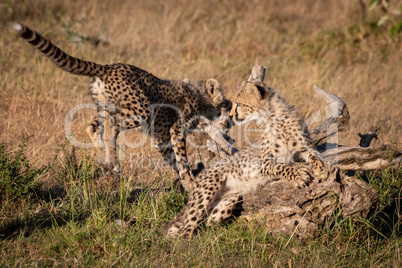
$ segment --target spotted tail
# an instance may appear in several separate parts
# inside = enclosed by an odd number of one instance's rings
[[[69,72],[73,74],[89,76],[98,76],[104,72],[105,67],[99,64],[79,59],[71,56],[66,53],[36,32],[23,25],[17,23],[13,25],[13,29],[24,39],[44,54],[54,63],[60,68],[65,71]]]

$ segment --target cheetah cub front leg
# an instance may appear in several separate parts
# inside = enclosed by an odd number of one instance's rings
[[[308,161],[313,171],[315,177],[320,179],[321,180],[326,180],[329,176],[329,175],[335,167],[333,167],[327,163],[323,161],[319,155],[314,153],[310,153],[308,156]]]
[[[281,177],[287,180],[292,183],[295,187],[299,188],[303,188],[308,186],[313,180],[312,176],[310,174],[306,168],[295,168],[292,166],[287,166],[279,163],[275,163],[270,159],[263,161],[261,171],[260,171],[264,176],[275,177]]]

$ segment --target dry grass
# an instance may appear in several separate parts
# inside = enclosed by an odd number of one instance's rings
[[[366,22],[361,22],[361,12],[358,1],[207,1],[201,0],[149,1],[94,1],[68,1],[23,0],[2,2],[0,25],[2,32],[0,39],[0,111],[4,118],[0,122],[0,143],[6,145],[7,153],[16,150],[22,139],[28,138],[26,153],[31,162],[38,166],[48,163],[65,138],[64,120],[69,110],[78,104],[91,102],[87,90],[88,78],[74,76],[59,70],[42,55],[20,39],[9,26],[16,21],[23,23],[37,30],[72,55],[101,63],[121,62],[134,64],[164,78],[179,78],[202,79],[213,77],[221,81],[229,98],[238,83],[247,78],[252,66],[258,64],[267,66],[266,82],[281,91],[286,99],[297,107],[306,115],[324,107],[324,102],[314,95],[312,88],[313,83],[338,95],[347,103],[351,116],[351,129],[340,136],[341,142],[350,145],[357,145],[359,139],[357,133],[366,131],[373,125],[380,126],[380,143],[401,142],[402,126],[401,68],[402,57],[400,40],[391,41],[387,28],[371,29],[369,23],[377,20],[380,14],[370,12]],[[88,111],[74,117],[73,131],[81,139],[85,139],[85,127],[94,114]],[[131,152],[145,157],[151,153],[148,146],[137,150],[128,150],[126,159],[130,159]],[[88,43],[76,39],[83,35],[90,37]],[[138,140],[138,135],[134,134],[128,137],[132,141]]]

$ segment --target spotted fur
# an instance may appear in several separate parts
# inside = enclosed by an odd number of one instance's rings
[[[132,65],[119,63],[103,65],[79,59],[69,55],[36,32],[18,23],[12,27],[20,36],[48,57],[55,65],[63,70],[73,74],[89,76],[93,78],[89,88],[92,99],[98,109],[99,115],[95,117],[88,127],[87,132],[93,143],[101,147],[105,147],[105,159],[101,165],[110,173],[120,173],[120,167],[116,152],[116,138],[122,130],[143,126],[144,131],[153,136],[154,143],[165,159],[179,174],[185,189],[190,191],[192,179],[189,169],[186,151],[186,130],[193,128],[198,124],[199,116],[204,116],[212,120],[220,114],[220,109],[225,107],[229,108],[231,104],[224,96],[219,82],[214,79],[194,82],[190,81],[181,81],[163,80],[144,70]]]
[[[257,142],[240,151],[231,158],[220,160],[204,170],[196,177],[187,205],[179,216],[167,226],[166,231],[167,236],[191,236],[198,225],[208,214],[207,225],[212,221],[219,222],[231,216],[238,202],[243,196],[254,193],[271,180],[286,179],[298,187],[305,187],[311,182],[312,177],[307,170],[302,168],[296,169],[291,164],[298,158],[302,158],[310,163],[314,174],[314,178],[326,178],[331,167],[320,159],[301,116],[293,106],[288,105],[284,99],[275,91],[261,82],[243,82],[233,98],[233,107],[230,113],[234,121],[238,124],[254,120],[262,131],[261,135]]]

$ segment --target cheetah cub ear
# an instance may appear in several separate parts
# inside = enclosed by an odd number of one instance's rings
[[[213,79],[208,79],[206,82],[205,87],[208,93],[213,96],[214,95],[216,94],[216,91],[218,91],[221,85],[217,80]]]
[[[244,88],[245,92],[254,96],[258,99],[262,99],[266,97],[266,93],[265,86],[266,85],[261,82],[254,82],[256,83],[245,81],[242,87]]]

